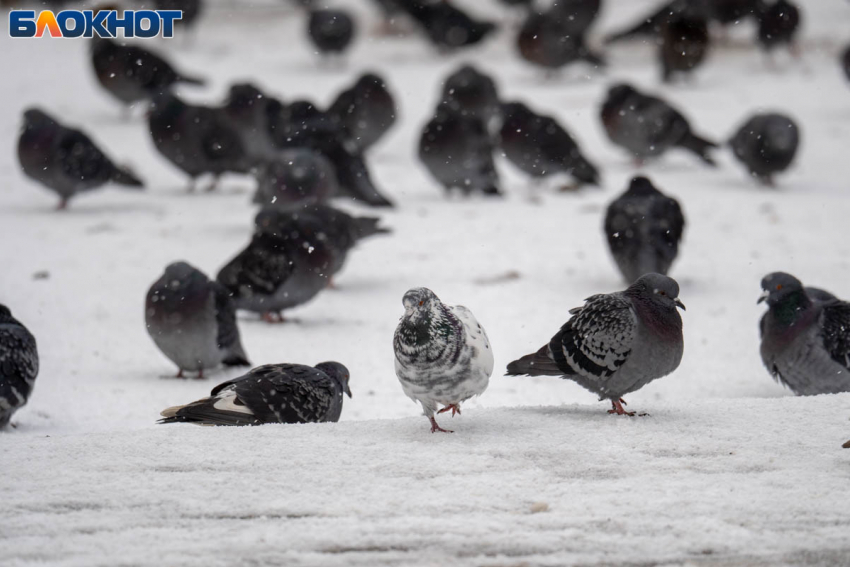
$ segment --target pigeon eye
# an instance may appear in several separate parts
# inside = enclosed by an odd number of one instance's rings
[[[419,304],[417,305],[422,306],[424,304],[424,300],[420,300]]]
[[[782,289],[782,284],[778,284],[776,287],[777,292],[778,291]]]

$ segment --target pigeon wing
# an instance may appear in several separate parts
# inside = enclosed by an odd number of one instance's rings
[[[335,381],[320,370],[304,365],[289,364],[285,365],[266,365],[253,370],[247,380],[238,381],[234,386],[237,396],[253,413],[256,419],[262,423],[306,423],[327,421],[331,411],[338,404],[342,394],[340,386],[335,388]]]
[[[465,330],[467,339],[467,345],[476,350],[473,358],[480,362],[482,368],[488,375],[492,374],[494,366],[494,358],[491,346],[485,330],[476,319],[470,310],[463,306],[459,305],[457,306],[450,306],[449,309],[461,322]]]
[[[836,300],[825,305],[823,309],[820,321],[824,346],[832,359],[850,370],[850,303]]]

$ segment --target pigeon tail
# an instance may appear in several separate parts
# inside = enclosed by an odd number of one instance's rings
[[[392,233],[391,229],[378,226],[381,220],[380,218],[372,217],[357,217],[353,219],[356,227],[355,230],[358,240],[377,234],[381,234]]]
[[[521,375],[532,375],[530,376],[545,375],[559,376],[564,375],[563,370],[559,369],[555,361],[550,358],[549,353],[549,345],[547,344],[536,352],[522,357],[508,364],[506,375],[514,376]]]
[[[206,80],[201,78],[188,76],[182,76],[182,74],[179,78],[179,82],[185,83],[190,85],[203,86],[206,84]]]
[[[718,147],[719,146],[715,143],[699,137],[689,132],[682,139],[678,144],[678,145],[687,149],[698,155],[703,161],[712,166],[716,166],[715,162],[709,154],[709,149]]]
[[[234,352],[227,357],[222,360],[222,364],[226,366],[251,366],[250,362],[244,354],[240,352]]]
[[[144,184],[136,175],[126,168],[121,168],[116,166],[112,174],[111,179],[113,182],[130,187],[139,188],[144,188]]]
[[[599,174],[597,168],[582,156],[580,156],[574,161],[574,165],[570,173],[575,178],[584,183],[594,185],[599,185]]]

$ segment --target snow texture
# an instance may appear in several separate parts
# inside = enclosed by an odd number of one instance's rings
[[[836,1],[804,2],[801,61],[779,52],[772,68],[752,45],[753,25],[741,24],[690,81],[661,88],[653,48],[640,44],[611,48],[605,74],[577,64],[550,81],[516,55],[510,22],[493,40],[460,55],[440,56],[420,37],[377,38],[372,3],[350,0],[361,31],[344,69],[319,63],[305,37],[305,19],[279,0],[214,3],[190,38],[150,42],[185,72],[209,77],[209,87],[179,89],[189,101],[220,102],[230,82],[251,80],[287,101],[306,96],[326,105],[364,70],[383,73],[400,106],[399,122],[368,156],[375,181],[399,206],[378,213],[395,233],[361,242],[331,289],[289,315],[299,321],[270,327],[249,313],[239,315],[243,343],[252,363],[340,361],[351,370],[351,391],[338,424],[228,429],[154,425],[161,409],[201,398],[217,383],[240,374],[238,369],[219,370],[203,380],[169,378],[177,371],[152,343],[144,327],[144,294],[169,262],[185,260],[211,275],[245,245],[252,230],[251,179],[227,175],[217,193],[185,193],[186,178],[155,152],[139,107],[130,122],[120,118],[120,106],[95,84],[84,40],[0,40],[0,133],[0,298],[37,338],[42,366],[29,404],[12,418],[18,427],[0,433],[0,566],[276,565],[838,565],[850,563],[850,451],[840,447],[850,436],[850,394],[797,399],[770,378],[758,354],[759,282],[769,272],[783,270],[846,299],[850,297],[850,241],[847,237],[850,124],[850,88],[836,60],[847,38],[850,4]],[[590,294],[624,289],[601,230],[604,208],[639,171],[681,203],[689,225],[671,275],[680,282],[686,351],[680,369],[628,397],[628,408],[651,414],[642,418],[609,417],[606,405],[568,380],[500,376],[507,362],[540,347]],[[438,99],[441,79],[467,60],[496,77],[504,99],[517,98],[561,120],[602,173],[602,188],[563,194],[550,187],[535,188],[503,159],[499,161],[506,198],[447,198],[416,160],[416,142]],[[786,112],[800,124],[802,144],[796,162],[772,190],[757,186],[724,147],[716,170],[677,150],[637,171],[625,154],[606,140],[597,115],[605,90],[616,80],[628,80],[682,109],[700,135],[725,141],[752,112]],[[429,286],[445,302],[469,306],[489,334],[496,359],[496,373],[484,395],[465,403],[463,417],[440,417],[456,434],[431,435],[418,407],[404,396],[393,371],[392,337],[407,288]],[[130,165],[149,185],[145,193],[109,188],[80,196],[58,214],[55,196],[22,176],[14,153],[22,110],[35,104],[86,130],[117,163]],[[655,1],[608,0],[591,40],[648,11]],[[503,15],[483,0],[464,3],[489,18]],[[342,202],[351,213],[372,214],[373,210]]]

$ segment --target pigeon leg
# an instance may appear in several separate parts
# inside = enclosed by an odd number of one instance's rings
[[[619,399],[611,399],[612,409],[607,411],[610,414],[623,415],[634,416],[636,412],[628,412],[621,406],[626,403],[624,399]]]
[[[183,370],[184,369],[180,368],[176,376],[174,377],[179,378],[184,378]]]
[[[66,210],[68,205],[68,198],[66,197],[61,197],[61,198],[56,210]]]
[[[262,320],[268,323],[276,324],[277,323],[281,323],[285,322],[285,318],[283,316],[280,312],[273,312],[269,311],[262,314]]]
[[[431,433],[438,432],[436,431],[447,433],[453,433],[453,431],[444,429],[439,426],[433,416],[429,416],[429,418],[431,425]]]
[[[333,290],[339,289],[338,287],[333,280],[333,276],[328,278],[327,288],[330,289],[335,289]]]
[[[219,181],[219,174],[215,174],[211,183],[205,189],[206,192],[211,192],[217,189]]]
[[[439,410],[437,413],[440,414],[451,410],[453,418],[456,413],[461,416],[461,409],[459,404],[451,404]]]
[[[199,369],[198,373],[196,377],[198,379],[203,379],[204,377],[203,368]]]

